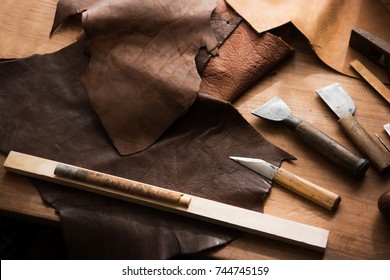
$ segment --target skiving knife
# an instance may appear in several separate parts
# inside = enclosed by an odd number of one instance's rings
[[[315,150],[328,159],[333,163],[338,165],[358,178],[363,177],[369,166],[369,161],[355,155],[340,144],[307,122],[303,121],[292,115],[290,109],[284,101],[279,97],[275,97],[252,112],[252,114],[262,118],[280,123],[284,125],[288,128],[302,141],[310,147]]]
[[[371,161],[373,165],[380,173],[384,173],[390,170],[390,155],[382,149],[356,120],[353,115],[356,109],[355,104],[349,95],[344,90],[339,83],[334,83],[320,89],[316,90],[317,93],[339,118],[338,122],[344,131],[362,153],[366,154]]]
[[[231,159],[252,170],[281,186],[285,187],[298,194],[306,198],[331,211],[336,210],[341,200],[340,196],[332,192],[314,184],[287,171],[261,159],[230,156]]]

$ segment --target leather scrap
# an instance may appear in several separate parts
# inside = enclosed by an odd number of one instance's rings
[[[58,12],[67,15],[82,11],[82,25],[89,41],[91,60],[81,79],[86,88],[92,105],[116,148],[120,154],[125,155],[135,153],[145,149],[154,143],[177,118],[183,115],[196,99],[201,79],[196,69],[195,58],[201,47],[205,46],[210,53],[217,47],[217,42],[210,26],[210,17],[216,5],[215,1],[201,0],[182,1],[178,0],[160,1],[151,0],[117,1],[102,0],[97,2],[91,1],[77,3],[73,1],[62,1],[70,5],[61,5],[57,7],[67,7],[66,12]]]
[[[92,6],[100,1],[101,0],[58,0],[56,10],[52,26],[50,34],[53,34],[56,29],[69,18],[69,17],[78,15],[85,11]]]
[[[380,78],[382,82],[389,82],[389,78],[384,70],[369,59],[360,54],[349,46],[349,40],[352,28],[359,28],[365,30],[390,43],[390,34],[389,30],[390,22],[390,12],[381,1],[362,0],[350,1],[327,0],[317,1],[292,0],[284,1],[277,1],[267,0],[263,1],[249,0],[226,0],[229,5],[245,19],[246,19],[257,32],[261,33],[282,25],[291,21],[306,37],[309,41],[313,49],[320,59],[329,66],[339,72],[354,77],[358,77],[358,74],[350,67],[349,63],[356,59],[360,61],[370,69],[370,71]]]
[[[217,5],[213,12],[210,20],[210,24],[213,32],[214,33],[218,43],[218,49],[223,43],[230,35],[236,28],[240,23],[242,19],[233,9],[226,4],[225,0],[217,0]],[[213,55],[209,52],[208,52],[206,48],[202,47],[196,57],[197,72],[202,76],[203,76],[204,67],[205,65]]]
[[[218,55],[211,58],[205,66],[200,87],[200,92],[225,100],[232,102],[241,95],[258,80],[280,62],[293,53],[293,49],[280,38],[268,32],[257,34],[247,23],[243,21],[237,27],[219,49]]]
[[[278,166],[283,159],[292,159],[288,154],[271,144],[254,130],[231,104],[205,95],[200,94],[187,112],[172,125],[154,145],[136,154],[124,156],[118,154],[89,101],[88,95],[79,78],[89,63],[89,57],[83,54],[86,41],[80,41],[54,54],[40,55],[0,63],[0,148],[4,153],[14,150],[87,168],[223,202],[250,209],[261,210],[263,198],[270,189],[270,182],[264,180],[256,174],[230,160],[228,156],[233,154],[251,157],[261,157]],[[35,185],[46,203],[55,208],[60,215],[69,258],[78,259],[165,259],[181,254],[195,253],[213,247],[222,245],[239,236],[238,232],[113,199],[52,184],[34,180]]]
[[[179,55],[172,46],[172,38],[164,31],[159,30],[160,22],[155,23],[155,18],[164,18],[169,16],[156,14],[150,6],[157,5],[155,1],[144,2],[140,5],[145,12],[133,8],[136,2],[130,4],[120,3],[113,5],[106,1],[84,1],[60,0],[53,25],[53,30],[68,17],[82,12],[82,22],[89,39],[92,58],[89,66],[82,76],[82,81],[88,92],[91,102],[113,143],[122,155],[138,152],[152,145],[169,126],[172,122],[185,113],[196,97],[200,80],[193,64],[194,56]],[[217,46],[223,45],[218,56],[212,57],[210,50],[195,45],[194,54],[199,51],[196,56],[196,69],[202,76],[201,92],[232,102],[271,68],[291,53],[291,49],[279,38],[270,34],[258,35],[252,30],[241,19],[223,0],[218,0],[210,20],[210,25],[217,41]],[[179,21],[179,31],[175,30],[179,42],[186,33],[184,40],[192,43],[197,37],[185,30],[180,31],[182,25],[187,26],[187,22]],[[207,17],[191,20],[190,24],[205,25]],[[175,5],[175,1],[169,1],[164,5],[167,9]],[[148,27],[144,23],[151,20],[154,25]],[[132,17],[128,17],[126,11],[131,11]],[[137,18],[139,13],[143,15],[143,19]],[[148,31],[151,35],[143,36]],[[141,28],[139,22],[143,23]]]

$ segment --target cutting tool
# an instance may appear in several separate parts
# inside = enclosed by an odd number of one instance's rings
[[[230,156],[231,159],[252,170],[281,186],[285,187],[298,194],[306,198],[331,211],[336,210],[341,200],[340,196],[328,190],[314,184],[268,162],[261,159],[253,158]]]
[[[302,141],[310,147],[315,150],[335,164],[344,169],[358,178],[363,177],[369,166],[369,160],[358,157],[354,154],[337,142],[307,122],[299,119],[291,114],[290,109],[284,101],[280,97],[276,97],[251,112],[256,116],[279,123],[287,127]]]
[[[376,143],[362,126],[358,122],[353,115],[355,112],[356,107],[354,102],[338,82],[316,90],[317,93],[322,99],[333,111],[337,115],[339,124],[347,135],[354,143],[361,152],[367,155],[373,165],[380,173],[384,173],[390,170],[390,156]]]

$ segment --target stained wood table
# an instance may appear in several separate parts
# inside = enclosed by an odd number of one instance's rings
[[[338,125],[336,117],[314,91],[335,82],[339,82],[355,101],[357,109],[355,117],[375,140],[375,132],[390,146],[390,138],[383,129],[383,125],[390,122],[390,105],[364,81],[348,77],[334,71],[322,63],[311,50],[309,45],[299,36],[291,43],[295,50],[295,54],[272,70],[233,104],[250,124],[268,140],[295,156],[297,160],[293,162],[283,162],[282,167],[314,183],[341,195],[342,200],[338,210],[332,213],[274,184],[265,204],[264,213],[330,230],[328,247],[324,254],[264,238],[245,235],[225,246],[202,253],[199,257],[230,259],[390,259],[390,223],[385,221],[378,211],[377,202],[380,195],[390,189],[390,175],[379,175],[374,169],[370,168],[363,179],[357,180],[303,144],[288,129],[260,119],[252,115],[251,111],[276,96],[280,96],[291,109],[293,115],[312,124],[355,153],[359,152]],[[0,0],[0,58],[15,58],[28,56],[37,53],[49,53],[60,49],[75,41],[82,30],[76,23],[62,28],[49,39],[49,34],[55,11],[57,0],[24,1]],[[3,215],[10,215],[58,226],[60,225],[60,219],[53,209],[43,203],[38,192],[25,177],[8,173],[0,166],[0,210]],[[0,155],[0,165],[4,162],[6,156]]]

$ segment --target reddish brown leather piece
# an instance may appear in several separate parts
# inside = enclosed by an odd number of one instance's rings
[[[211,27],[214,33],[218,43],[218,47],[225,41],[234,30],[241,21],[241,17],[236,13],[226,4],[225,0],[217,0],[217,5],[215,9],[212,14],[210,22]],[[207,62],[212,56],[211,52],[208,52],[206,48],[201,48],[196,58],[197,69],[201,76],[203,75],[204,67]]]
[[[250,209],[261,210],[263,198],[267,193],[271,185],[257,174],[229,159],[229,155],[235,155],[264,158],[277,165],[285,158],[291,158],[288,154],[268,142],[252,128],[231,104],[201,94],[185,115],[177,120],[154,145],[143,151],[133,155],[121,156],[117,153],[89,102],[86,92],[79,80],[79,76],[88,64],[88,58],[82,54],[85,42],[79,42],[56,53],[0,63],[0,149],[7,153],[14,150],[80,166],[219,201]],[[157,259],[198,252],[211,247],[222,245],[238,236],[237,232],[140,206],[52,184],[34,180],[35,184],[46,202],[56,209],[61,216],[62,226],[70,258],[95,259]]]
[[[205,66],[200,91],[209,95],[232,102],[238,97],[246,91],[249,87],[277,64],[293,53],[293,49],[280,38],[268,32],[258,34],[245,22],[241,22],[228,39],[220,46],[218,56],[212,57]]]

